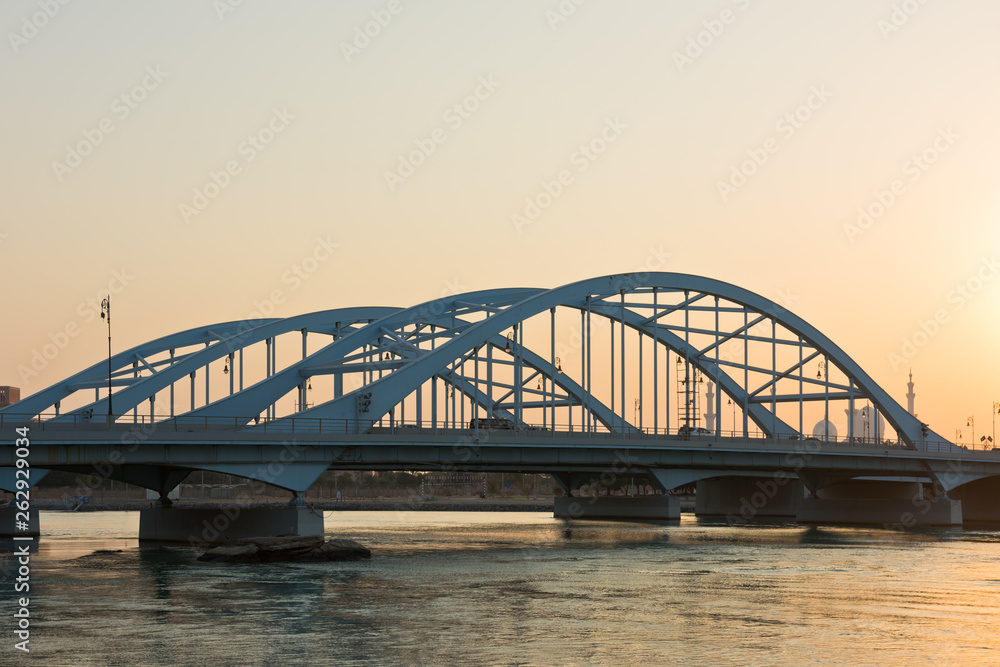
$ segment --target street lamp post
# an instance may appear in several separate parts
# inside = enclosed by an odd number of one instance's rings
[[[110,314],[110,294],[107,298],[103,299],[101,306],[102,310],[101,317],[106,320],[108,327],[108,388],[109,392],[108,401],[108,414],[109,420],[113,418],[112,393],[112,367],[111,363],[112,349]]]
[[[971,437],[973,448],[975,447],[975,441],[974,416],[970,416],[967,421],[967,426],[971,427]]]

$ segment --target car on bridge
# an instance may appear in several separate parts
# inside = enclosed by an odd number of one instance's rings
[[[469,429],[490,430],[514,430],[514,425],[511,419],[505,418],[475,418],[469,421]]]
[[[688,437],[692,435],[713,435],[713,432],[703,427],[696,427],[689,425],[683,425],[678,430],[678,435],[684,437]]]

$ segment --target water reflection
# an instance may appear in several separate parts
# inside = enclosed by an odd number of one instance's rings
[[[185,547],[138,547],[131,517],[120,514],[86,518],[78,527],[60,520],[32,557],[33,613],[39,620],[32,653],[51,664],[235,664],[563,664],[696,662],[800,663],[831,655],[844,662],[869,662],[878,648],[881,662],[907,664],[934,656],[942,662],[990,662],[1000,644],[990,629],[1000,622],[1000,575],[996,574],[998,532],[945,529],[910,532],[781,524],[746,526],[710,525],[686,517],[678,524],[557,521],[543,514],[343,513],[328,518],[329,533],[359,540],[374,550],[372,561],[340,563],[213,564],[197,562],[198,550]]]

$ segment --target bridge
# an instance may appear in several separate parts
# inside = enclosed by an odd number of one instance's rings
[[[246,511],[223,521],[227,529],[315,531],[315,518],[304,505],[301,495],[327,470],[515,471],[551,473],[568,494],[556,499],[557,516],[677,518],[679,509],[670,491],[695,484],[698,514],[744,519],[785,515],[803,521],[902,525],[953,524],[1000,519],[1000,451],[968,449],[951,443],[911,415],[824,334],[780,305],[733,284],[685,274],[646,273],[605,276],[550,289],[499,289],[452,295],[409,308],[359,307],[211,325],[172,334],[120,353],[0,411],[0,489],[16,489],[16,429],[30,429],[31,485],[47,470],[75,471],[128,482],[160,492],[158,507],[143,511],[139,536],[189,535],[218,518],[171,507],[166,495],[194,470],[211,470],[265,482],[290,491],[289,508]],[[620,498],[600,493],[622,478],[642,478],[661,494]]]

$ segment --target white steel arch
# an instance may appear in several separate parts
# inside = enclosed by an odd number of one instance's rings
[[[252,323],[234,322],[193,329],[158,339],[112,357],[115,417],[154,399],[157,393],[227,357],[231,366],[236,352],[266,341],[269,366],[264,380],[209,401],[183,415],[203,418],[228,417],[245,426],[263,411],[271,429],[292,416],[343,420],[364,431],[415,400],[416,419],[423,419],[421,395],[429,382],[432,410],[439,406],[438,381],[470,403],[470,414],[503,415],[525,425],[525,412],[533,410],[554,425],[558,414],[581,414],[581,427],[625,431],[648,428],[642,419],[628,419],[626,372],[639,377],[635,410],[645,403],[643,372],[653,374],[653,422],[669,424],[670,360],[675,360],[674,381],[680,386],[701,377],[717,387],[714,430],[720,431],[722,398],[732,405],[742,413],[745,434],[752,423],[768,437],[806,437],[802,414],[805,405],[824,404],[829,423],[831,403],[849,405],[849,424],[854,424],[855,403],[867,401],[908,447],[922,448],[927,441],[947,442],[904,410],[859,365],[817,329],[774,302],[738,286],[699,276],[668,272],[603,276],[552,289],[499,289],[450,296],[409,308],[347,308]],[[0,412],[40,415],[79,390],[100,391],[108,382],[106,361],[97,364]],[[326,375],[357,380],[354,387],[338,391],[312,408],[302,399],[295,410],[278,415],[272,406],[297,387],[304,399],[306,382]],[[276,336],[294,332],[330,334],[334,340],[308,355],[303,341],[302,358],[278,370],[270,344]],[[561,368],[556,355],[557,311],[580,317],[577,378]],[[591,325],[595,317],[610,324],[610,356],[604,359],[593,353]],[[533,349],[523,341],[528,321],[545,323],[551,338],[549,350]],[[696,387],[683,393],[685,406],[678,411],[677,424],[692,429],[701,417],[688,406]],[[591,376],[594,370],[604,373],[610,364],[611,399],[598,399]],[[107,404],[105,395],[71,413],[101,415]],[[205,348],[149,363],[149,357],[198,344]],[[626,352],[641,357],[648,348],[654,360],[626,366]],[[798,425],[779,411],[798,405]],[[820,365],[817,379],[806,372],[807,365]],[[874,419],[874,440],[886,437]],[[661,383],[659,353],[666,361]],[[627,335],[638,341],[627,351]],[[666,408],[656,396],[660,390],[666,398]],[[457,424],[454,398],[451,419]],[[150,373],[138,378],[137,367]]]

